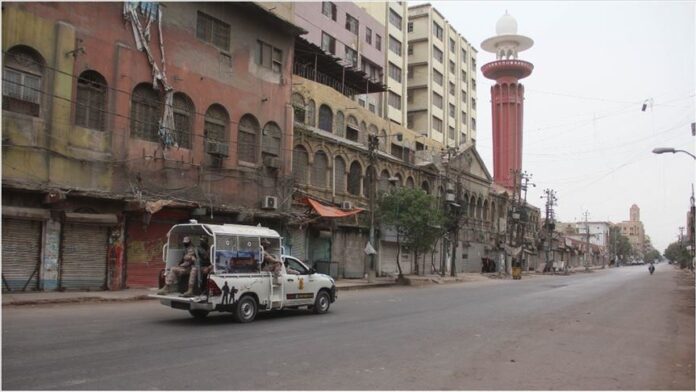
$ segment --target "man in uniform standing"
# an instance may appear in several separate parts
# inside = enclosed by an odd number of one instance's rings
[[[182,241],[184,248],[184,255],[178,265],[171,268],[165,279],[165,286],[160,289],[157,293],[159,295],[164,295],[178,291],[177,283],[180,277],[189,273],[189,288],[187,292],[192,291],[192,280],[195,285],[195,274],[191,273],[193,268],[198,260],[195,249],[192,244],[190,237],[185,236]]]

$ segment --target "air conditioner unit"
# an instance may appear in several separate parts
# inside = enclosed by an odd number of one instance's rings
[[[274,196],[265,196],[263,200],[262,207],[264,209],[270,209],[274,210],[278,208],[278,198]]]
[[[221,143],[217,141],[211,140],[206,140],[205,148],[207,153],[213,155],[225,156],[226,158],[228,155],[228,151],[229,145],[226,143]]]
[[[446,193],[445,196],[445,200],[449,202],[454,202],[455,200],[455,195],[452,193]]]
[[[277,157],[266,156],[265,158],[264,156],[263,162],[264,166],[271,168],[278,169],[280,166],[280,159]]]
[[[341,209],[345,210],[349,210],[353,209],[353,205],[352,202],[348,201],[343,201],[341,204]]]

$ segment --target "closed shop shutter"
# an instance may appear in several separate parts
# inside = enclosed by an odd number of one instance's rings
[[[8,285],[11,291],[20,291],[26,286],[25,290],[38,290],[39,274],[37,267],[39,263],[41,250],[41,238],[42,222],[38,221],[2,218],[2,267],[3,291],[7,291]]]
[[[85,289],[98,290],[105,289],[108,238],[107,237],[108,231],[106,227],[94,225],[68,223],[64,226],[63,249],[60,287],[67,289]]]
[[[290,236],[289,240],[286,244],[289,254],[303,261],[305,261],[307,257],[305,250],[305,231],[295,228],[290,230]]]
[[[384,274],[388,275],[397,276],[398,274],[398,268],[396,263],[397,253],[397,247],[396,243],[390,242],[382,241],[380,245],[380,274]]]

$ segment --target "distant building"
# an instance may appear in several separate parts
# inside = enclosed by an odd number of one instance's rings
[[[633,204],[630,209],[630,219],[627,221],[622,221],[616,225],[620,228],[622,234],[627,237],[635,252],[642,254],[645,252],[645,232],[643,224],[640,220],[640,208],[635,204]]]
[[[476,60],[477,50],[449,24],[443,15],[429,4],[423,4],[408,8],[408,48],[402,48],[390,37],[389,50],[396,52],[407,51],[408,63],[408,100],[407,127],[446,146],[473,145],[476,139],[477,98],[476,89]]]

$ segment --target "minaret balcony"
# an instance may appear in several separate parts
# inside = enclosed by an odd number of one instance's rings
[[[481,70],[485,77],[490,79],[497,80],[504,77],[513,77],[519,79],[525,78],[531,74],[534,67],[532,63],[526,61],[515,59],[507,59],[505,60],[499,60],[488,63],[482,66]]]

